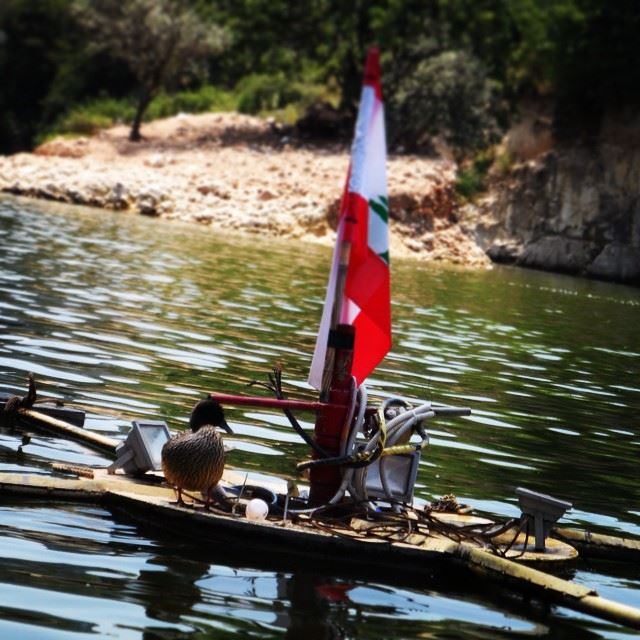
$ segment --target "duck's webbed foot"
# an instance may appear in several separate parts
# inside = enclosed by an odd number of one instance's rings
[[[176,500],[173,504],[184,507],[186,504],[182,497],[182,490],[179,486],[174,486],[173,488],[176,494]]]

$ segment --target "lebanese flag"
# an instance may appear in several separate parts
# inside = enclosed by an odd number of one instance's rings
[[[391,347],[390,281],[389,262],[388,207],[386,172],[386,144],[383,103],[380,82],[379,51],[371,48],[368,53],[359,110],[352,149],[349,171],[341,204],[336,243],[321,322],[308,381],[315,388],[320,391],[334,304],[339,304],[339,323],[350,324],[355,327],[354,358],[352,372],[359,386],[384,357]],[[341,257],[349,253],[343,295],[337,300],[338,273]]]

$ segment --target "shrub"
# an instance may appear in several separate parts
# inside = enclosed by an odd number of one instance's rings
[[[481,173],[473,164],[469,167],[459,171],[456,178],[455,189],[457,194],[464,200],[471,200],[479,193],[485,189],[485,174]]]
[[[489,148],[477,154],[473,160],[465,166],[460,169],[456,177],[455,191],[464,200],[473,200],[474,197],[486,189],[486,179],[489,170],[496,159],[495,149]]]
[[[488,78],[479,60],[467,52],[455,50],[446,50],[431,53],[425,57],[418,56],[415,63],[394,83],[394,89],[388,100],[389,110],[390,130],[394,132],[394,141],[411,148],[428,147],[432,137],[439,136],[459,154],[484,148],[497,139],[498,127],[496,116],[496,87]]]
[[[496,156],[494,164],[494,170],[497,176],[506,176],[510,171],[513,165],[513,158],[509,151],[505,151]]]
[[[62,133],[67,133],[85,135],[89,135],[93,134],[99,130],[111,126],[112,122],[111,118],[102,115],[80,111],[75,111],[64,118],[61,127]]]
[[[239,113],[256,114],[264,112],[272,112],[283,108],[289,104],[299,102],[303,97],[300,87],[289,79],[282,73],[272,75],[260,74],[254,74],[246,77],[239,82],[236,88],[237,98],[237,106]]]
[[[38,137],[38,144],[57,135],[92,135],[100,129],[109,127],[115,124],[132,122],[135,110],[134,102],[129,99],[99,98],[85,104],[73,107],[57,120],[53,127]],[[228,111],[234,108],[234,98],[230,93],[217,89],[209,84],[196,91],[186,91],[173,94],[162,93],[153,100],[145,115],[145,121],[171,116],[181,112],[194,113],[213,111]]]
[[[145,120],[151,120],[164,117],[169,117],[178,113],[200,113],[214,111],[229,111],[235,108],[235,99],[230,93],[219,89],[211,85],[205,85],[199,89],[192,91],[184,91],[172,94],[162,93],[153,99],[145,115]]]
[[[48,138],[54,135],[91,135],[100,129],[109,127],[116,123],[129,121],[133,116],[133,106],[130,101],[107,98],[101,98],[88,103],[74,107],[61,116],[50,130],[45,133],[44,138]]]

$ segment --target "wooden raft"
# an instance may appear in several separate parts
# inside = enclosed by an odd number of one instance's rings
[[[428,573],[432,563],[442,563],[469,570],[484,577],[551,602],[640,630],[640,610],[599,597],[594,590],[495,555],[468,542],[458,542],[437,534],[405,534],[397,541],[383,541],[360,536],[356,525],[351,535],[338,535],[309,526],[279,521],[250,522],[243,517],[213,513],[187,506],[177,506],[172,489],[158,481],[144,482],[121,474],[109,475],[102,469],[94,471],[94,478],[69,478],[31,474],[0,473],[0,495],[69,500],[90,500],[116,506],[145,521],[158,523],[163,527],[210,541],[214,539],[239,542],[252,552],[268,554],[276,550],[298,558],[339,559],[350,564],[375,565],[380,572]],[[549,540],[550,547],[558,549],[552,556],[562,553],[563,542]],[[226,473],[224,479],[237,485],[238,473]]]

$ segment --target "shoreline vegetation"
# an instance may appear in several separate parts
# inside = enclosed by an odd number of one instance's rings
[[[52,139],[30,152],[0,157],[0,192],[198,223],[212,228],[292,238],[328,244],[333,243],[335,223],[349,160],[349,147],[344,144],[317,144],[294,139],[280,130],[272,120],[234,113],[183,114],[146,123],[141,142],[129,142],[127,125],[102,130],[90,137]],[[491,262],[474,238],[474,229],[457,218],[455,189],[456,165],[452,160],[414,155],[390,155],[387,165],[391,216],[391,252],[395,256],[447,262],[474,268],[487,268]]]
[[[216,228],[331,242],[347,166],[366,50],[379,45],[387,131],[392,253],[483,268],[495,262],[640,286],[640,154],[638,150],[640,89],[640,15],[634,2],[608,3],[579,0],[474,2],[453,0],[342,3],[331,0],[303,3],[260,0],[239,3],[202,0],[14,0],[0,4],[0,67],[7,79],[0,94],[0,155],[0,177],[0,191],[201,223]]]

